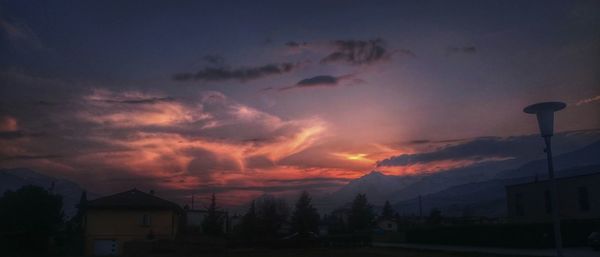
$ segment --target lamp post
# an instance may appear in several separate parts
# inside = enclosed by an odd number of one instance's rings
[[[551,195],[553,224],[556,252],[556,256],[562,257],[562,240],[560,222],[560,216],[559,212],[557,183],[554,174],[551,145],[551,139],[553,132],[554,112],[564,109],[567,104],[560,102],[543,102],[527,106],[524,110],[525,113],[536,114],[541,135],[544,139],[546,147],[544,151],[546,152],[547,156],[549,181],[551,185]]]

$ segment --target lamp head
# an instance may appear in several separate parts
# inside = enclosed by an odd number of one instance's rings
[[[553,130],[554,112],[564,109],[566,106],[566,104],[562,102],[543,102],[527,106],[524,110],[525,113],[536,114],[540,130],[542,137],[547,137],[553,135]]]

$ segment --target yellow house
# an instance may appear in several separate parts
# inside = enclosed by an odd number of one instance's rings
[[[151,193],[146,193],[135,189],[96,199],[88,202],[86,206],[85,231],[85,250],[87,255],[103,256],[112,255],[121,255],[123,251],[123,244],[128,241],[139,240],[154,240],[165,239],[170,240],[175,239],[178,232],[182,210],[178,205],[155,196]]]

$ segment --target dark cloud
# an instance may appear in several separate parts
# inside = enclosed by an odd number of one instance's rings
[[[41,106],[56,106],[60,104],[58,102],[54,102],[42,100],[40,100],[34,103]]]
[[[334,52],[321,59],[320,63],[332,63],[341,62],[356,65],[370,64],[389,59],[392,54],[385,48],[385,43],[381,38],[370,40],[337,40],[332,42],[336,49]]]
[[[405,143],[407,144],[414,145],[431,144],[435,144],[454,143],[468,141],[468,139],[455,139],[439,140],[435,140],[419,139],[415,139],[417,140],[412,140]]]
[[[235,191],[254,191],[268,193],[274,193],[291,191],[306,190],[313,190],[325,188],[338,188],[342,184],[338,183],[323,182],[321,183],[311,183],[288,185],[276,185],[254,186],[201,186],[200,185],[199,189],[191,190],[189,191],[196,193],[221,193]]]
[[[309,44],[306,42],[299,42],[293,41],[289,41],[284,44],[288,47],[294,48],[298,48],[303,46],[307,46]]]
[[[6,160],[4,161],[13,160],[26,160],[45,159],[50,159],[61,158],[65,156],[57,155],[11,155],[9,156],[0,156],[0,160]]]
[[[0,131],[0,139],[16,139],[26,137],[26,134],[22,131]]]
[[[175,101],[175,99],[171,97],[151,97],[149,98],[128,99],[119,100],[111,99],[95,100],[98,101],[108,103],[113,103],[132,104],[152,104],[162,102],[170,102]]]
[[[207,62],[209,64],[215,66],[220,66],[224,65],[225,61],[223,57],[219,55],[205,55],[203,58],[203,60]]]
[[[319,75],[321,76],[317,76],[301,80],[296,85],[303,87],[309,86],[322,85],[336,85],[339,81],[337,77],[326,75]]]
[[[347,182],[353,180],[349,178],[345,178],[325,177],[311,177],[309,178],[288,179],[271,179],[265,180],[266,182],[283,183],[297,183],[318,182],[336,182],[334,181],[341,182]]]
[[[207,67],[195,73],[180,73],[173,76],[173,80],[180,81],[198,80],[201,81],[214,81],[237,80],[242,82],[261,78],[274,75],[278,75],[291,72],[292,71],[300,66],[299,64],[286,62],[287,63],[271,64],[255,67],[244,67],[235,69],[231,69],[226,67]]]
[[[416,57],[416,54],[412,51],[408,49],[399,49],[394,52],[396,52],[406,56],[415,57]]]
[[[468,140],[462,143],[454,144],[429,152],[412,154],[405,154],[382,160],[377,163],[378,166],[404,166],[449,160],[459,161],[464,160],[475,161],[479,161],[491,158],[511,158],[532,159],[539,158],[542,147],[542,141],[538,135],[526,135],[506,138],[496,137],[484,137]],[[556,149],[561,149],[564,151],[582,146],[587,142],[591,142],[600,139],[600,130],[588,131],[584,134],[576,131],[556,134],[553,142]],[[424,140],[420,140],[414,143],[424,144],[432,141]]]
[[[281,91],[297,88],[302,88],[325,87],[332,87],[337,86],[346,81],[351,81],[355,83],[362,83],[363,81],[357,78],[352,74],[346,74],[348,75],[338,76],[339,77],[328,75],[320,75],[304,79],[301,80],[294,85],[288,87],[284,87],[279,89]]]
[[[246,168],[255,169],[266,168],[270,168],[275,167],[275,163],[266,156],[261,155],[259,156],[252,156],[245,159]]]
[[[451,46],[452,47],[448,47],[447,52],[448,55],[453,54],[462,53],[469,54],[473,54],[477,52],[477,50],[475,46],[465,46],[461,47]]]

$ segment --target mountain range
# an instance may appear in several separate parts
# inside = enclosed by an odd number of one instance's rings
[[[421,196],[423,212],[427,214],[432,208],[439,208],[446,216],[460,216],[464,215],[479,216],[501,216],[505,214],[505,186],[534,180],[547,178],[547,160],[545,158],[527,162],[514,168],[518,160],[494,161],[446,171],[428,175],[408,176],[400,176],[386,175],[380,172],[374,171],[351,182],[329,196],[333,202],[349,202],[357,193],[366,193],[370,202],[377,206],[382,205],[386,200],[390,201],[400,214],[419,214],[418,197]],[[600,140],[580,149],[555,156],[554,161],[557,177],[563,177],[600,172]]]
[[[386,200],[391,202],[396,210],[401,214],[410,215],[419,213],[418,197],[421,196],[423,212],[426,216],[431,209],[436,208],[441,209],[444,216],[505,216],[505,186],[540,179],[545,179],[547,173],[546,158],[526,162],[516,159],[486,162],[462,168],[458,168],[436,173],[407,176],[399,176],[387,175],[377,171],[373,171],[357,179],[351,181],[336,191],[326,196],[314,197],[320,210],[326,212],[348,203],[359,193],[365,193],[371,203],[380,207]],[[76,206],[84,189],[72,181],[51,177],[26,168],[15,169],[0,169],[0,193],[10,190],[16,190],[25,185],[35,185],[50,189],[54,192],[63,196],[64,214],[69,217],[75,214]],[[582,148],[555,156],[554,161],[557,177],[563,177],[600,172],[600,140]],[[88,192],[88,199],[93,199],[95,195]]]

